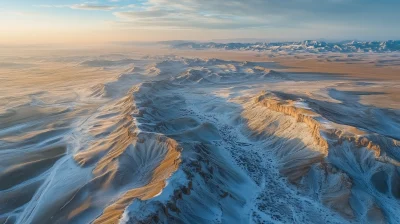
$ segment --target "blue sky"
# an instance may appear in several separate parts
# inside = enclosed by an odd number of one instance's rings
[[[114,41],[126,41],[130,40],[145,41],[179,39],[197,39],[201,40],[214,39],[256,38],[270,40],[296,40],[325,38],[337,40],[342,39],[380,40],[387,39],[400,39],[400,27],[398,23],[400,19],[400,0],[229,0],[101,0],[93,1],[71,0],[0,0],[0,27],[7,35],[0,38],[0,42],[7,42],[7,39],[40,41],[56,40],[65,41],[73,40]]]

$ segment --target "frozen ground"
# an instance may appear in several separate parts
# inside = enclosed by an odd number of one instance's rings
[[[158,56],[139,53],[124,54],[107,52],[82,56],[71,55],[60,57],[20,57],[21,64],[4,63],[1,77],[3,81],[0,114],[0,223],[259,223],[400,223],[398,212],[400,208],[400,118],[396,98],[385,97],[390,89],[398,88],[398,79],[371,79],[355,75],[300,72],[271,61],[250,61],[167,55]],[[3,56],[3,61],[15,61],[15,57]],[[376,97],[386,100],[376,104]],[[20,73],[21,77],[10,76]]]

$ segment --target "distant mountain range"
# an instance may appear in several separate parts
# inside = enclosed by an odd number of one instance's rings
[[[243,50],[258,51],[262,52],[266,51],[277,52],[304,52],[313,53],[332,52],[345,53],[370,52],[377,53],[400,52],[400,40],[376,41],[352,41],[332,42],[328,42],[312,40],[305,40],[307,41],[295,42],[273,42],[267,43],[263,42],[251,43],[224,43],[206,42],[174,41],[159,42],[162,44],[168,45],[173,48],[178,49],[214,49],[237,50]]]

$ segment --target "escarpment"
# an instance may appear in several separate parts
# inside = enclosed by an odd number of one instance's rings
[[[262,105],[271,110],[282,113],[291,117],[295,118],[296,122],[301,122],[306,124],[316,144],[324,150],[324,154],[326,154],[328,149],[328,143],[321,135],[321,124],[314,118],[318,115],[309,110],[293,106],[293,102],[289,101],[285,102],[278,99],[269,98],[265,95],[261,95],[255,98],[255,102]]]
[[[300,122],[306,124],[314,140],[314,142],[324,150],[324,154],[327,154],[329,149],[329,144],[334,145],[341,144],[345,141],[352,143],[358,148],[362,148],[363,147],[373,151],[376,157],[379,157],[381,153],[381,146],[368,138],[368,134],[362,135],[356,127],[350,127],[355,133],[348,131],[349,126],[329,122],[329,125],[324,125],[327,121],[323,116],[313,112],[311,108],[307,109],[296,107],[293,101],[280,99],[270,93],[266,94],[262,94],[254,98],[255,103],[264,106],[270,110],[284,114],[295,118],[296,122]],[[392,140],[392,146],[396,146],[396,141]]]
[[[292,183],[309,194],[316,194],[322,203],[349,219],[370,221],[372,220],[389,221],[381,214],[394,212],[394,210],[383,205],[378,205],[384,200],[378,195],[384,193],[394,202],[397,198],[395,189],[399,187],[396,168],[398,161],[396,156],[399,149],[398,142],[391,138],[374,133],[363,131],[358,128],[332,122],[324,118],[323,114],[318,114],[304,102],[299,103],[299,101],[283,99],[271,93],[262,92],[244,105],[242,116],[245,120],[246,131],[251,136],[263,136],[265,151],[272,152],[277,158],[279,171]],[[375,210],[374,214],[363,216],[356,213],[354,203],[362,203],[362,197],[354,190],[359,188],[364,185],[362,192],[368,192],[370,198],[378,203],[369,205],[366,209]]]

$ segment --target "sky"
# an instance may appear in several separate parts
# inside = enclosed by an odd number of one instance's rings
[[[353,39],[364,40],[379,40],[400,39],[400,0],[394,0],[217,0],[100,0],[94,1],[72,0],[0,0],[0,44],[69,43],[96,43],[126,41],[198,40],[202,41],[223,39],[227,40],[244,39],[260,39],[268,41],[284,41],[312,39],[343,40]]]

